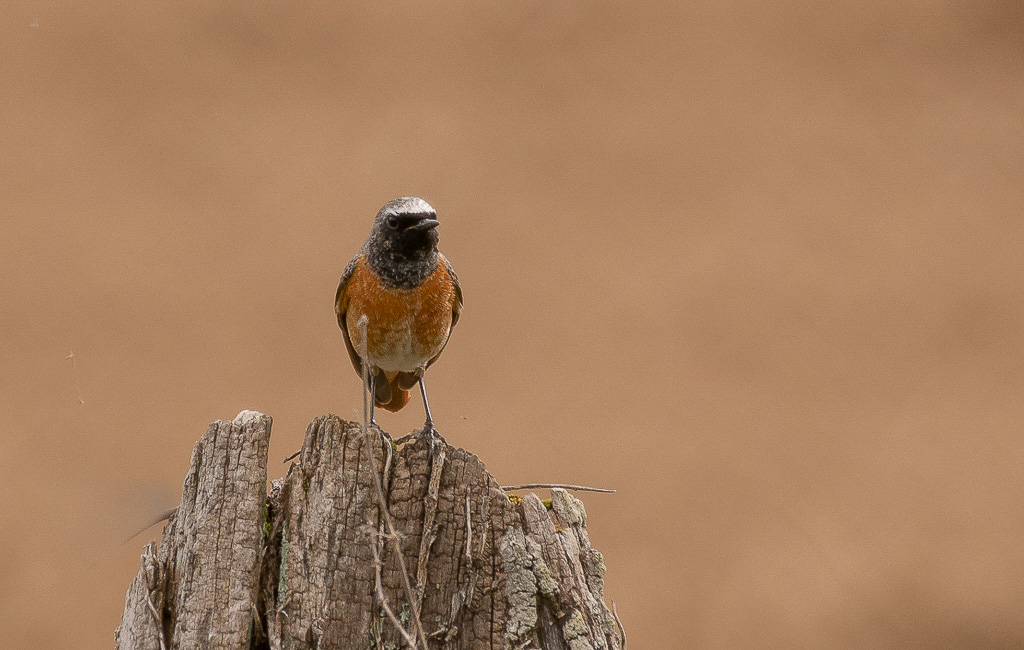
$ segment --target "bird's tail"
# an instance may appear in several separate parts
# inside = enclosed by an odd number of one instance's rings
[[[393,412],[397,412],[407,404],[410,398],[410,391],[405,388],[408,383],[403,376],[406,373],[400,373],[389,379],[381,373],[378,377],[374,396],[375,406]]]
[[[396,412],[403,408],[408,403],[410,396],[410,391],[406,390],[400,390],[396,388],[392,388],[390,401],[386,402],[375,401],[376,406],[392,412]]]

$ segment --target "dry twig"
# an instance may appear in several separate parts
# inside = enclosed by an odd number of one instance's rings
[[[626,632],[617,612],[617,608],[614,601],[611,601],[613,617],[617,625],[622,644],[621,645],[621,650],[626,650],[627,646]]]
[[[436,538],[436,530],[435,523],[439,494],[439,487],[441,474],[446,458],[446,446],[441,445],[439,453],[433,454],[434,445],[431,445],[431,471],[425,503],[424,519],[420,546],[417,564],[417,579],[414,608],[418,616],[422,609],[422,602],[427,580],[427,566],[431,548]]]
[[[478,577],[473,561],[472,546],[472,526],[470,494],[467,487],[465,500],[466,538],[465,555],[467,563],[467,582],[454,596],[452,600],[452,609],[447,626],[447,632],[445,638],[446,642],[457,635],[459,629],[455,624],[463,607],[472,601]],[[483,534],[485,537],[488,523],[486,516],[488,499],[484,499],[481,506],[483,514]],[[480,539],[480,550],[482,555],[484,539]]]
[[[478,555],[482,557],[484,553],[485,545],[490,523],[488,516],[488,508],[489,500],[484,498],[481,503],[481,519],[483,523],[481,535],[478,550]]]
[[[411,649],[416,650],[418,646],[415,638],[406,630],[401,622],[390,607],[383,589],[381,576],[382,568],[382,563],[376,542],[370,547],[374,554],[375,572],[375,585],[376,595],[378,600],[388,617]]]
[[[532,484],[526,484],[510,486],[502,486],[501,489],[505,491],[511,491],[527,489],[546,488],[558,488],[579,491],[585,491],[605,493],[616,493],[616,489],[608,489],[591,487],[579,485],[563,484],[551,484],[536,483]]]
[[[472,561],[472,531],[471,516],[469,491],[467,487],[465,498],[466,531],[466,544],[465,555],[468,560]]]
[[[122,541],[122,544],[125,544],[133,539],[144,531],[161,522],[168,520],[169,518],[177,513],[178,507],[173,508],[163,512],[144,526],[136,530]]]
[[[394,527],[382,486],[381,476],[377,473],[375,457],[371,444],[369,425],[369,399],[375,399],[369,391],[368,359],[367,343],[368,317],[364,314],[357,323],[361,336],[361,345],[363,392],[363,429],[364,443],[368,445],[369,462],[378,501],[387,531],[387,536],[391,539],[399,565],[400,573],[409,603],[416,634],[424,650],[429,649],[419,614],[419,609],[414,606],[414,595],[400,544],[399,536]],[[384,598],[380,577],[382,563],[374,545],[377,569],[377,594],[386,613],[413,650],[417,648],[415,640],[404,628],[391,610]]]

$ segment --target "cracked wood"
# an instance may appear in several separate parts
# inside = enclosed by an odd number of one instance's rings
[[[416,639],[409,620],[414,607],[419,611],[429,649],[479,649],[514,648],[593,650],[624,648],[614,617],[603,600],[604,561],[590,543],[583,503],[565,491],[553,488],[550,511],[535,494],[510,499],[474,454],[445,444],[432,454],[429,436],[414,434],[396,443],[375,434],[367,440],[359,425],[326,415],[310,423],[297,462],[265,492],[271,418],[245,411],[231,422],[215,422],[196,444],[178,511],[169,518],[158,551],[147,545],[138,574],[128,590],[123,618],[115,636],[118,648],[340,649],[409,647]],[[399,544],[386,543],[370,466],[383,471],[382,483]],[[403,587],[396,548],[402,553],[415,593],[411,604]],[[377,580],[396,621],[387,618],[378,597]],[[373,557],[380,556],[379,573]]]

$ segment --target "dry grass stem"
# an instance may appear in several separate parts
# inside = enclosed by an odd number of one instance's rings
[[[526,484],[510,486],[502,486],[501,489],[505,491],[511,491],[527,489],[548,488],[558,488],[577,491],[585,491],[605,493],[616,493],[616,489],[606,489],[579,485],[534,483],[532,484]]]
[[[422,602],[427,580],[427,567],[431,548],[436,538],[436,528],[435,524],[439,494],[440,477],[446,458],[446,445],[440,445],[440,450],[434,455],[432,446],[431,470],[426,499],[422,533],[417,565],[417,582],[415,592],[415,611],[418,613],[422,611]]]
[[[616,605],[614,601],[611,601],[613,617],[618,628],[621,641],[621,650],[627,650],[627,642],[626,633],[618,614]]]
[[[176,514],[178,507],[176,507],[163,512],[144,526],[136,530],[122,541],[122,544],[125,544],[139,535],[146,530],[159,523],[167,520],[172,516]]]
[[[408,646],[414,650],[418,648],[416,640],[404,627],[389,605],[385,594],[383,590],[381,577],[382,569],[382,563],[376,542],[371,547],[374,555],[375,571],[375,587],[377,599],[385,613],[402,636]],[[379,541],[383,542],[382,537]]]
[[[472,560],[472,527],[471,522],[470,499],[468,487],[465,498],[466,532],[466,544],[465,555],[467,559]]]
[[[410,605],[410,611],[416,634],[424,650],[428,648],[426,637],[420,620],[419,609],[414,606],[414,594],[406,566],[398,534],[395,530],[384,493],[381,477],[377,472],[375,455],[373,451],[369,427],[369,401],[375,397],[370,393],[369,370],[367,361],[368,317],[364,314],[357,323],[360,333],[360,355],[363,360],[362,366],[363,396],[363,429],[364,441],[368,446],[368,457],[379,506],[387,531],[387,537],[392,541],[406,595]],[[374,545],[377,568],[377,586],[378,596],[385,611],[410,646],[415,650],[417,646],[414,639],[405,630],[386,602],[380,580],[382,563]]]

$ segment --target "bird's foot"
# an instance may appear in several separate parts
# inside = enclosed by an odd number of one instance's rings
[[[447,444],[445,440],[433,425],[432,421],[429,420],[425,422],[422,433],[429,436],[430,447],[432,455],[436,455],[440,447]]]

